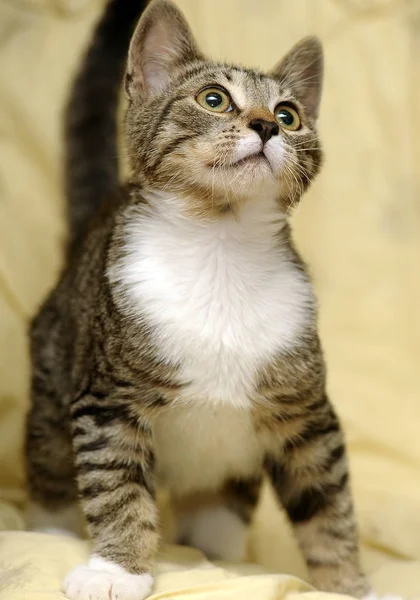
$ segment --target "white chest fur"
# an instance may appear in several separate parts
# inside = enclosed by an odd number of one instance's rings
[[[277,353],[288,349],[296,343],[312,317],[310,307],[313,303],[311,285],[293,262],[286,239],[282,244],[281,233],[284,223],[280,219],[274,202],[262,200],[248,203],[238,217],[229,215],[216,222],[205,222],[180,216],[169,208],[135,209],[127,226],[125,256],[110,274],[112,280],[123,287],[127,310],[146,318],[157,341],[162,360],[180,366],[180,379],[189,385],[185,387],[184,400],[227,404],[242,407],[248,406],[258,370]]]
[[[170,489],[181,495],[193,491],[217,489],[230,478],[245,478],[258,472],[263,460],[263,451],[252,423],[249,410],[226,405],[220,406],[201,403],[176,405],[158,415],[153,425],[154,441],[157,463],[157,474],[160,482]]]

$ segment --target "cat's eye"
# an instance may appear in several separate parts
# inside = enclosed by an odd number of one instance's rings
[[[299,115],[296,109],[287,104],[279,104],[275,109],[274,113],[275,117],[278,122],[283,128],[291,131],[295,131],[299,129],[301,125],[301,120]]]
[[[196,97],[196,101],[204,108],[210,111],[222,113],[232,111],[232,101],[226,90],[216,87],[207,87],[200,91]]]

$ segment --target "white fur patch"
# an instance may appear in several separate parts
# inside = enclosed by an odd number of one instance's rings
[[[183,217],[175,201],[162,195],[153,199],[154,209],[134,209],[127,226],[124,259],[110,271],[109,276],[121,289],[120,300],[131,315],[146,318],[156,340],[162,361],[180,366],[180,380],[185,384],[182,400],[248,407],[258,371],[277,354],[292,349],[310,322],[312,314],[309,308],[314,302],[310,283],[293,261],[287,244],[281,244],[281,233],[284,223],[274,200],[256,199],[247,203],[239,216],[228,215],[214,222]]]
[[[134,575],[129,573],[120,566],[114,563],[93,555],[89,561],[88,565],[78,565],[68,574],[63,583],[63,591],[70,600],[142,600],[150,595],[153,583],[153,579],[150,574]]]
[[[279,353],[292,350],[313,317],[310,308],[314,302],[310,282],[293,262],[287,242],[281,240],[284,222],[275,202],[267,199],[255,199],[244,206],[239,216],[228,215],[215,223],[181,216],[176,200],[161,194],[150,198],[153,208],[134,208],[126,228],[125,258],[108,274],[119,290],[118,298],[125,310],[135,317],[146,318],[159,349],[161,360],[179,366],[179,379],[184,385],[170,411],[159,416],[153,426],[158,472],[167,485],[180,493],[217,488],[230,476],[252,475],[261,466],[262,451],[251,422],[251,401],[259,370]]]
[[[228,479],[234,476],[241,477],[253,476],[260,468],[263,460],[263,452],[252,423],[249,410],[225,405],[217,405],[198,403],[173,405],[170,410],[161,413],[153,423],[154,443],[156,455],[158,477],[163,484],[181,495],[205,489],[216,490]]]
[[[282,173],[285,168],[285,163],[287,162],[285,159],[285,148],[283,140],[281,135],[273,136],[264,146],[264,153],[269,163],[274,174],[278,176]],[[286,177],[292,178],[293,182],[293,176],[287,171],[283,172],[283,177],[288,178]]]
[[[180,525],[181,531],[191,545],[201,550],[210,558],[219,559],[234,562],[245,561],[246,555],[247,527],[238,516],[230,511],[222,505],[201,509],[184,516],[181,519]]]
[[[267,142],[263,145],[259,135],[255,133],[248,133],[240,138],[236,145],[233,163],[257,154],[263,150],[265,156],[269,163],[274,175],[277,176],[282,172],[285,166],[285,151],[284,142],[281,135],[274,136]],[[292,177],[292,175],[285,173],[285,177]]]
[[[235,154],[233,158],[233,162],[239,161],[245,158],[259,153],[263,148],[263,144],[258,134],[254,132],[250,132],[240,138],[236,145]]]

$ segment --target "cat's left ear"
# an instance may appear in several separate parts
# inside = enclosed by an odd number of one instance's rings
[[[294,46],[290,52],[277,64],[270,74],[281,82],[282,86],[290,88],[292,92],[302,103],[308,115],[313,119],[317,119],[319,112],[319,108],[322,91],[323,77],[323,52],[321,43],[317,37],[307,37]]]
[[[183,15],[173,3],[167,0],[152,0],[141,18],[132,38],[129,53],[125,88],[129,98],[136,93],[146,96],[154,96],[163,93],[170,83],[173,74],[177,67],[202,57],[197,47],[190,29]]]

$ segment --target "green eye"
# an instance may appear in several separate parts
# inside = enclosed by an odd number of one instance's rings
[[[295,109],[288,105],[280,104],[276,108],[274,112],[276,118],[279,123],[283,128],[291,131],[295,131],[299,129],[301,125],[301,121],[298,113]]]
[[[230,97],[228,93],[224,90],[220,88],[206,88],[199,92],[196,98],[198,104],[209,111],[223,113],[232,110],[232,102]]]

